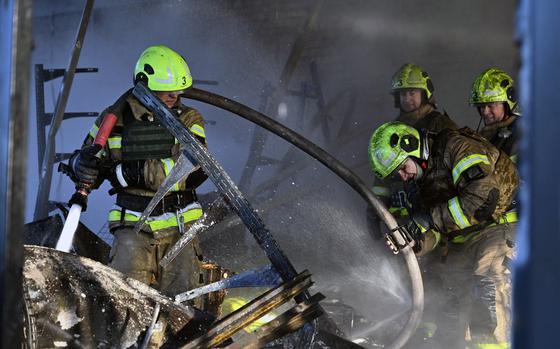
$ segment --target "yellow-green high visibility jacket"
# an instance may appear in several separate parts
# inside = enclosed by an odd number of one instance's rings
[[[122,161],[122,137],[125,124],[123,120],[125,112],[128,116],[132,115],[135,120],[154,120],[153,114],[141,104],[129,90],[119,98],[115,104],[103,111],[93,124],[84,142],[84,146],[92,144],[105,115],[110,112],[114,113],[117,117],[117,122],[105,146],[105,156],[102,162],[114,166]],[[180,146],[175,139],[175,144],[171,146],[170,156],[166,158],[145,160],[143,170],[145,185],[141,187],[135,186],[119,188],[119,192],[141,196],[153,196],[172,169],[180,154]],[[193,108],[181,104],[180,99],[173,108],[177,113],[179,119],[206,147],[206,138],[203,119],[200,113]],[[203,182],[205,177],[197,165],[186,178],[180,181],[167,195],[171,195],[175,192],[193,190]],[[174,214],[165,214],[160,217],[151,217],[146,227],[155,230],[177,227],[177,220]],[[139,212],[132,211],[122,212],[119,206],[114,206],[109,215],[110,229],[118,224],[122,214],[125,222],[133,222],[138,220]],[[197,219],[203,214],[199,204],[190,205],[181,213],[183,221],[188,222]]]
[[[496,148],[488,141],[468,128],[457,130],[445,130],[441,132],[431,140],[430,155],[425,175],[418,181],[420,192],[421,204],[429,213],[438,230],[442,233],[458,232],[469,227],[492,222],[502,222],[504,217],[514,198],[519,182],[517,171],[515,165],[504,152]]]

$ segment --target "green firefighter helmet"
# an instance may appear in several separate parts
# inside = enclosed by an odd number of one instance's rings
[[[368,152],[371,166],[376,176],[382,179],[387,177],[403,164],[404,161],[410,156],[421,158],[420,141],[420,133],[414,128],[401,122],[390,122],[382,125],[375,130],[370,140]]]
[[[188,66],[184,58],[179,54],[173,50],[163,45],[151,46],[145,49],[140,56],[136,64],[134,72],[134,82],[143,81],[151,91],[175,91],[184,90],[192,86],[192,77]]]
[[[401,90],[414,88],[423,90],[426,94],[427,99],[431,99],[434,89],[430,76],[418,66],[413,64],[407,63],[400,67],[398,71],[393,74],[392,81],[392,87],[391,92],[394,94]]]
[[[489,68],[484,71],[477,77],[472,86],[469,102],[472,105],[494,102],[502,102],[506,103],[511,111],[515,110],[517,102],[515,94],[514,81],[508,74],[501,70],[496,68]]]

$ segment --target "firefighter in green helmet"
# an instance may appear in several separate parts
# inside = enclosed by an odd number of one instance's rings
[[[394,106],[399,109],[399,114],[395,120],[428,132],[437,133],[444,129],[458,129],[457,125],[446,113],[442,113],[437,109],[434,94],[435,89],[431,77],[418,65],[407,63],[401,66],[392,76],[391,85],[391,93],[394,99]],[[400,189],[400,185],[388,177],[386,180],[375,179],[372,191],[383,200],[391,212],[397,219],[409,215],[404,201],[404,192]],[[368,224],[372,231],[381,231],[385,229],[384,225],[376,215],[372,207],[368,207],[366,212]]]
[[[418,129],[424,130],[435,133],[448,128],[453,129],[457,129],[457,125],[453,122],[447,114],[439,112],[436,107],[434,92],[434,86],[430,77],[421,67],[410,63],[406,63],[397,70],[392,77],[391,86],[391,94],[393,95],[395,107],[400,111],[395,121],[402,122]],[[402,192],[397,191],[394,181],[388,179],[386,180],[377,180],[372,189],[374,193],[383,198],[390,208],[391,212],[399,216],[407,216],[406,209],[402,200]],[[371,208],[368,211],[369,220],[373,225],[373,229],[378,224]]]
[[[503,150],[511,157],[515,159],[517,152],[519,137],[517,126],[517,122],[520,115],[519,110],[516,91],[513,80],[510,75],[499,69],[495,68],[490,68],[485,70],[477,77],[473,83],[469,100],[470,104],[476,108],[485,126],[478,132],[484,137],[497,147]]]
[[[200,264],[202,257],[198,242],[194,241],[165,269],[159,266],[159,262],[167,251],[202,213],[201,205],[197,201],[195,189],[205,181],[206,176],[199,167],[194,167],[188,176],[179,182],[154,209],[138,235],[133,232],[133,226],[171,170],[180,155],[179,144],[166,128],[154,119],[154,115],[139,102],[130,89],[117,99],[115,103],[102,112],[89,131],[81,150],[76,151],[70,162],[78,179],[98,187],[105,178],[110,181],[116,195],[115,202],[109,213],[109,227],[115,239],[109,257],[109,265],[129,276],[157,289],[169,297],[200,286],[201,278]],[[198,111],[181,103],[179,96],[192,85],[192,78],[188,65],[182,56],[166,46],[159,45],[146,48],[141,54],[135,66],[133,78],[134,83],[141,81],[146,84],[200,142],[206,145],[204,120]],[[117,115],[117,122],[103,151],[105,155],[100,162],[91,158],[93,143],[101,122],[108,112]],[[165,319],[160,318],[149,347],[159,347],[166,326]]]
[[[378,178],[394,177],[404,183],[410,215],[407,230],[415,241],[414,249],[419,254],[424,254],[437,248],[445,258],[444,268],[446,287],[456,293],[458,316],[467,319],[465,326],[459,321],[450,321],[451,327],[442,335],[454,337],[455,343],[452,348],[465,339],[467,325],[470,332],[470,348],[508,348],[508,333],[510,326],[509,304],[510,300],[509,275],[506,264],[513,254],[513,245],[517,214],[511,208],[518,184],[518,176],[515,166],[506,154],[473,131],[467,128],[456,130],[446,129],[435,135],[399,122],[385,123],[373,133],[369,146],[369,158],[373,171]]]
[[[456,129],[458,125],[444,112],[440,112],[437,108],[435,98],[435,90],[433,82],[428,73],[418,65],[407,63],[401,66],[393,75],[391,81],[391,92],[394,102],[394,107],[400,111],[395,120],[425,131],[433,133],[437,133],[444,129]],[[406,196],[401,184],[393,179],[389,178],[382,179],[376,178],[372,190],[388,207],[390,211],[399,222],[407,220],[409,214],[406,203]],[[383,232],[387,229],[384,224],[375,213],[372,207],[368,207],[366,212],[369,229],[375,232]],[[434,273],[433,277],[426,278],[426,286],[439,288],[439,273]],[[438,262],[427,260],[422,262],[429,265]],[[425,325],[432,326],[427,321]]]
[[[424,129],[436,133],[446,128],[456,129],[457,125],[452,121],[446,113],[441,113],[437,108],[435,100],[433,83],[428,73],[418,66],[413,64],[407,63],[402,66],[394,73],[391,83],[391,92],[394,98],[394,105],[400,111],[396,121],[402,122],[420,129]]]

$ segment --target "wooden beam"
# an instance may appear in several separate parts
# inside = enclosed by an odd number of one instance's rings
[[[230,314],[219,322],[203,335],[186,344],[182,349],[194,349],[213,348],[232,336],[237,332],[259,319],[274,309],[287,302],[310,287],[312,283],[309,272],[305,270],[293,279],[275,288],[268,291],[236,311]]]

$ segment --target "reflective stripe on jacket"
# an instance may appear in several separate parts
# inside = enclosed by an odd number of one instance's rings
[[[497,222],[505,214],[513,199],[518,185],[518,177],[516,168],[506,154],[493,146],[490,142],[468,129],[443,131],[434,138],[431,145],[431,154],[426,173],[422,179],[418,182],[423,205],[428,208],[433,221],[440,232],[448,233],[491,222]]]
[[[203,214],[202,209],[199,203],[195,202],[190,204],[177,212],[168,212],[158,216],[148,217],[142,230],[152,232],[177,227],[177,214],[180,215],[184,223],[186,223],[198,220]],[[140,212],[129,210],[123,210],[120,206],[114,205],[109,213],[109,228],[111,229],[118,226],[127,225],[131,226],[138,221],[142,213]]]

